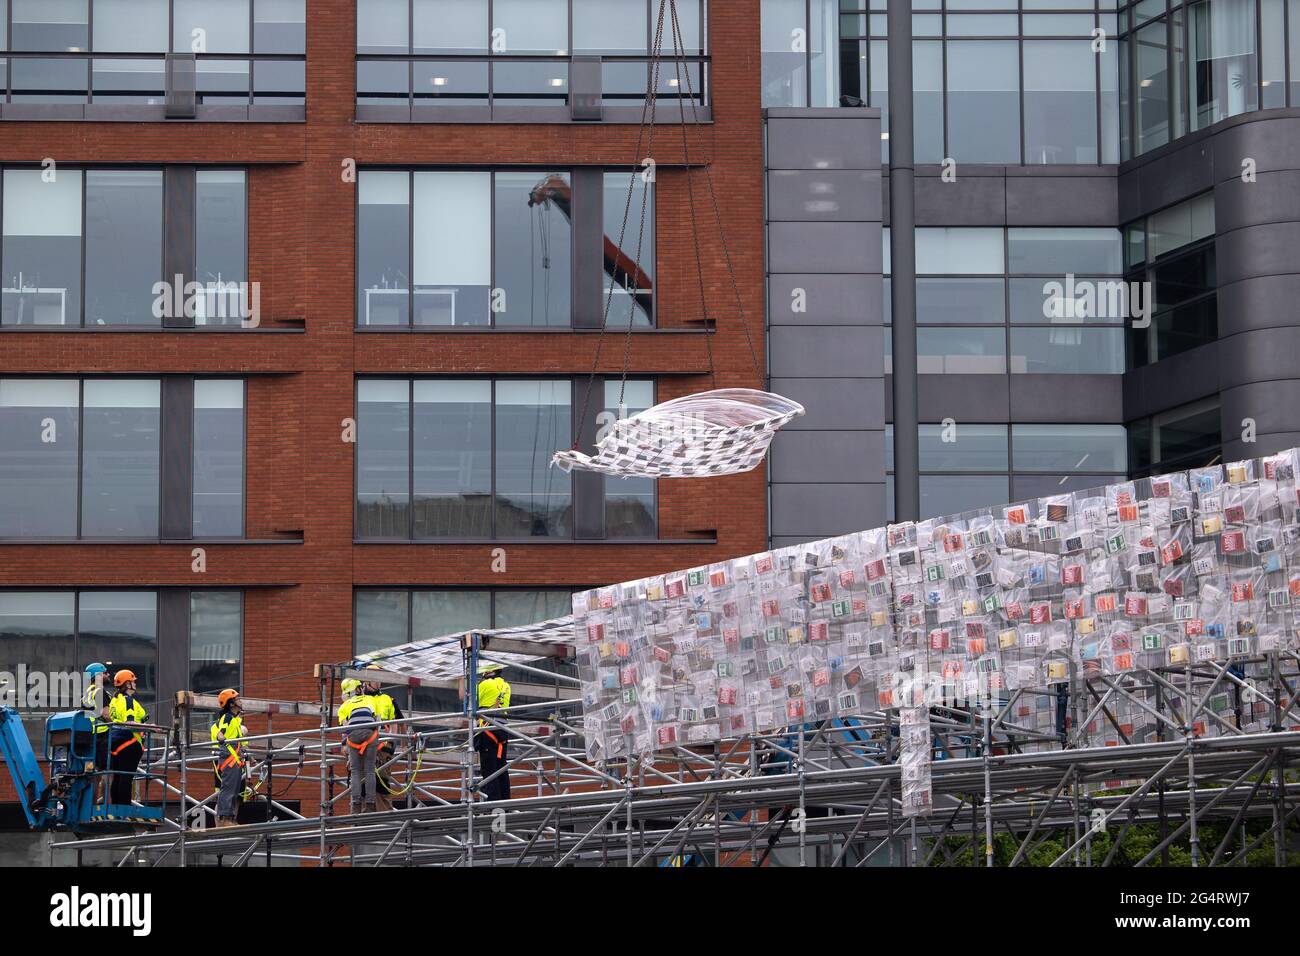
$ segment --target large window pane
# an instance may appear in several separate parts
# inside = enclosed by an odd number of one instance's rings
[[[358,537],[406,538],[410,536],[409,504],[410,476],[410,383],[406,381],[365,380],[358,382],[357,417],[357,498],[356,533]]]
[[[53,181],[43,181],[41,170],[9,170],[3,172],[3,245],[0,256],[3,273],[3,303],[0,321],[6,325],[74,325],[80,322],[82,199],[82,176],[79,170],[61,170]]]
[[[807,105],[807,59],[799,40],[800,35],[806,37],[806,8],[804,0],[761,0],[761,69],[762,103],[763,107],[801,107]]]
[[[920,467],[922,471],[1006,471],[1008,462],[1006,425],[958,424],[950,427],[939,424],[920,424],[919,429]]]
[[[1121,233],[1117,229],[1103,228],[1010,228],[1008,235],[1009,272],[1013,274],[1035,274],[1063,276],[1068,273],[1079,275],[1090,273],[1117,274],[1123,270]]]
[[[1006,350],[1005,331],[1001,328],[927,328],[917,329],[918,374],[1002,374],[1006,372]]]
[[[470,105],[486,106],[489,99],[489,62],[436,60],[438,61],[416,61],[411,64],[413,75],[411,84],[417,104],[435,106]],[[401,64],[401,89],[406,90],[405,64]],[[370,64],[374,66],[390,66],[390,64]]]
[[[1213,191],[1202,195],[1150,216],[1147,222],[1147,256],[1154,259],[1214,234],[1215,223]]]
[[[358,302],[357,324],[363,326],[409,326],[410,213],[409,196],[409,174],[405,172],[361,171],[358,177]]]
[[[363,654],[386,648],[408,643],[409,591],[395,591],[359,590],[354,593],[354,653]]]
[[[249,53],[249,0],[173,0],[173,51],[203,53]]]
[[[1008,480],[1006,476],[950,475],[921,475],[920,480],[920,507],[922,519],[955,514],[1004,503],[1008,500]]]
[[[1170,94],[1167,55],[1167,22],[1162,18],[1144,26],[1132,35],[1135,46],[1135,78],[1137,82],[1137,122],[1135,150],[1138,155],[1169,142]]]
[[[21,664],[28,673],[57,674],[80,674],[75,656],[74,637],[75,620],[74,607],[75,595],[71,592],[0,592],[0,672],[10,675],[12,684],[0,689],[0,703],[21,708],[21,702],[14,700],[15,691],[26,689],[16,682]],[[80,705],[78,700],[53,702],[47,710],[55,711]],[[32,741],[39,748],[38,738]]]
[[[88,59],[81,57],[29,57],[13,59],[10,63],[12,93],[10,99],[14,102],[53,104],[81,104],[86,102],[88,85]]]
[[[571,533],[571,475],[549,465],[554,451],[571,447],[571,384],[568,380],[516,381],[498,381],[496,388],[496,533],[498,537],[567,536]]]
[[[626,55],[645,54],[650,46],[647,0],[573,0],[573,18],[574,53],[579,54],[607,54]],[[663,28],[664,48],[669,51],[673,50],[671,11],[666,8]],[[684,35],[687,25],[682,22],[684,10],[679,9],[678,15],[679,23]],[[665,64],[663,69],[671,69],[671,64]],[[657,19],[658,5],[654,4]]]
[[[82,667],[91,662],[101,662],[107,665],[110,674],[120,669],[130,669],[137,676],[137,696],[147,708],[155,701],[157,686],[157,593],[152,591],[136,591],[104,592],[86,591],[78,593],[78,664]]]
[[[83,414],[82,536],[90,537],[157,537],[159,509],[159,454],[160,384],[158,380],[91,380],[83,382],[84,405]]]
[[[1125,474],[1099,475],[1088,474],[1080,475],[1028,475],[1016,474],[1012,480],[1012,500],[1018,501],[1092,490],[1108,484],[1124,482],[1127,478]]]
[[[552,59],[539,61],[518,59],[514,60],[498,58],[492,65],[493,104],[505,106],[561,106],[566,102],[568,94],[568,65],[566,61]]]
[[[676,6],[683,50],[687,56],[703,53],[705,45],[705,37],[701,31],[702,21],[701,0],[676,0]],[[675,49],[671,27],[671,11],[665,6],[664,23],[660,47],[662,53],[670,57]],[[652,38],[658,16],[658,0],[650,0],[650,30]],[[813,0],[812,4],[814,12],[820,4],[829,5],[833,0]]]
[[[1018,52],[1017,41],[951,41],[947,43],[948,115],[949,153],[959,163],[1018,163],[1020,159],[1019,131],[1020,125]]]
[[[1025,163],[1030,164],[1084,164],[1097,162],[1096,89],[1096,58],[1089,40],[1026,41],[1023,45],[1025,118]]]
[[[481,172],[418,172],[414,174],[414,325],[488,325],[491,278],[491,173]]]
[[[919,323],[934,324],[1002,324],[1005,318],[1004,288],[1003,279],[983,278],[942,278],[925,277],[917,279],[917,318]]]
[[[1189,102],[1192,129],[1200,129],[1231,116],[1257,109],[1257,64],[1255,50],[1255,0],[1204,0],[1190,8],[1190,50],[1191,60]]]
[[[164,59],[122,59],[97,57],[92,62],[92,99],[97,103],[160,105],[165,101]]]
[[[79,386],[76,380],[1,379],[0,388],[0,537],[75,537],[77,533],[77,470],[79,439]]]
[[[247,312],[249,304],[237,284],[247,282],[247,242],[246,177],[244,171],[198,171],[196,178],[196,280],[208,290],[198,301],[195,325],[239,325]]]
[[[1124,472],[1126,468],[1126,434],[1123,426],[1100,424],[1014,424],[1012,428],[1013,466],[1017,471],[1082,472]]]
[[[141,52],[166,52],[169,20],[168,0],[93,0],[93,48],[96,53]]]
[[[572,592],[565,590],[534,590],[530,591],[496,591],[495,597],[494,627],[501,628],[521,626],[562,617],[572,612]]]
[[[162,277],[163,180],[161,170],[87,170],[86,175],[86,307],[86,325],[159,325],[162,319],[154,314],[154,285]]]
[[[306,0],[256,0],[254,19],[254,51],[258,53],[305,54],[305,12]]]
[[[915,161],[922,163],[941,163],[945,157],[944,146],[943,113],[943,44],[939,41],[914,41],[913,46],[914,116],[914,139]]]
[[[1124,368],[1123,329],[1086,329],[1073,324],[1050,328],[1012,328],[1011,333],[1011,372],[1016,373],[1078,373],[1121,374]]]
[[[12,25],[11,48],[16,51],[47,52],[73,52],[86,51],[88,44],[87,0],[12,0]]]
[[[1003,230],[999,228],[975,228],[921,227],[916,232],[916,262],[918,274],[947,274],[952,275],[975,274],[1002,274],[1004,270]]]
[[[1125,280],[1114,277],[1076,276],[1072,286],[1064,273],[1052,278],[1013,278],[1009,280],[1011,321],[1016,324],[1086,323],[1093,324],[1108,324],[1125,321],[1130,316],[1129,288]]]
[[[492,14],[494,50],[510,54],[539,54],[566,55],[568,51],[568,0],[494,0]]]
[[[194,387],[193,508],[193,533],[196,538],[219,537],[241,537],[243,532],[244,475],[244,381],[230,379],[198,379]]]
[[[605,537],[610,538],[623,537],[654,538],[656,533],[656,480],[649,478],[633,478],[623,479],[604,476],[605,513]],[[647,380],[632,380],[625,382],[610,380],[604,383],[604,422],[611,424],[618,419],[636,414],[654,405],[654,383]]]
[[[477,628],[486,629],[492,627],[491,610],[491,591],[414,591],[412,595],[412,640],[425,640]]]
[[[492,535],[491,493],[492,489],[492,423],[491,382],[484,380],[433,380],[414,381],[414,533],[416,537],[443,537],[486,538]]]
[[[614,291],[607,324],[612,327],[647,326],[654,324],[655,224],[653,186],[644,182],[639,171],[628,173],[606,173],[604,177],[603,218],[604,227],[603,260],[604,265],[602,309],[609,300],[611,287]]]
[[[403,54],[409,52],[409,18],[411,14],[408,0],[357,0],[357,52],[363,54]]]
[[[488,52],[488,0],[413,0],[412,16],[413,36],[413,52],[417,54],[442,53],[465,54],[484,53]]]
[[[498,290],[493,316],[497,325],[568,326],[571,322],[572,226],[572,194],[569,174],[553,172],[549,173],[497,173],[495,177],[495,286]]]
[[[226,688],[239,688],[242,653],[242,593],[237,591],[195,591],[190,592],[190,689],[197,693],[215,694]]]

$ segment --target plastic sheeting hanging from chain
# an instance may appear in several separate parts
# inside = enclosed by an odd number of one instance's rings
[[[588,456],[576,450],[556,452],[552,461],[566,471],[575,468],[623,477],[709,477],[745,472],[760,464],[777,430],[804,412],[803,406],[779,395],[754,389],[734,388],[702,392],[669,401],[613,422],[596,444],[596,454]]]

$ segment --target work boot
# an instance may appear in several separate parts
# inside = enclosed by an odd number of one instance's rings
[[[377,812],[377,807],[375,803],[368,803],[365,808],[365,813],[372,813]]]

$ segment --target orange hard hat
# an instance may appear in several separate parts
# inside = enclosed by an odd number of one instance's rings
[[[114,679],[114,685],[119,687],[128,681],[136,681],[137,678],[133,671],[127,669],[123,669],[116,672]]]
[[[218,700],[220,708],[225,708],[229,702],[239,698],[239,693],[233,689],[225,689],[218,696]]]

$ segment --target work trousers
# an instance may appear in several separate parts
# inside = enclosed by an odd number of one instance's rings
[[[493,731],[500,743],[495,742],[484,732],[480,732],[476,741],[476,748],[479,752],[480,779],[484,780],[508,763],[508,742],[505,738],[505,732],[498,728]],[[510,799],[510,790],[509,771],[505,770],[496,777],[482,786],[481,790],[485,799],[490,801]]]
[[[132,739],[124,748],[109,757],[109,768],[112,772],[110,788],[110,803],[128,807],[132,801],[132,787],[135,773],[143,754],[141,743]],[[121,746],[121,740],[114,742],[110,741],[113,749]]]
[[[375,741],[371,741],[363,752],[352,746],[347,746],[347,754],[350,788],[349,792],[351,813],[358,813],[362,811],[363,801],[366,808],[372,810],[376,809],[376,757],[377,747]]]
[[[218,788],[217,811],[218,817],[234,819],[237,815],[244,786],[244,768],[238,764],[232,762],[219,772],[220,783]]]

